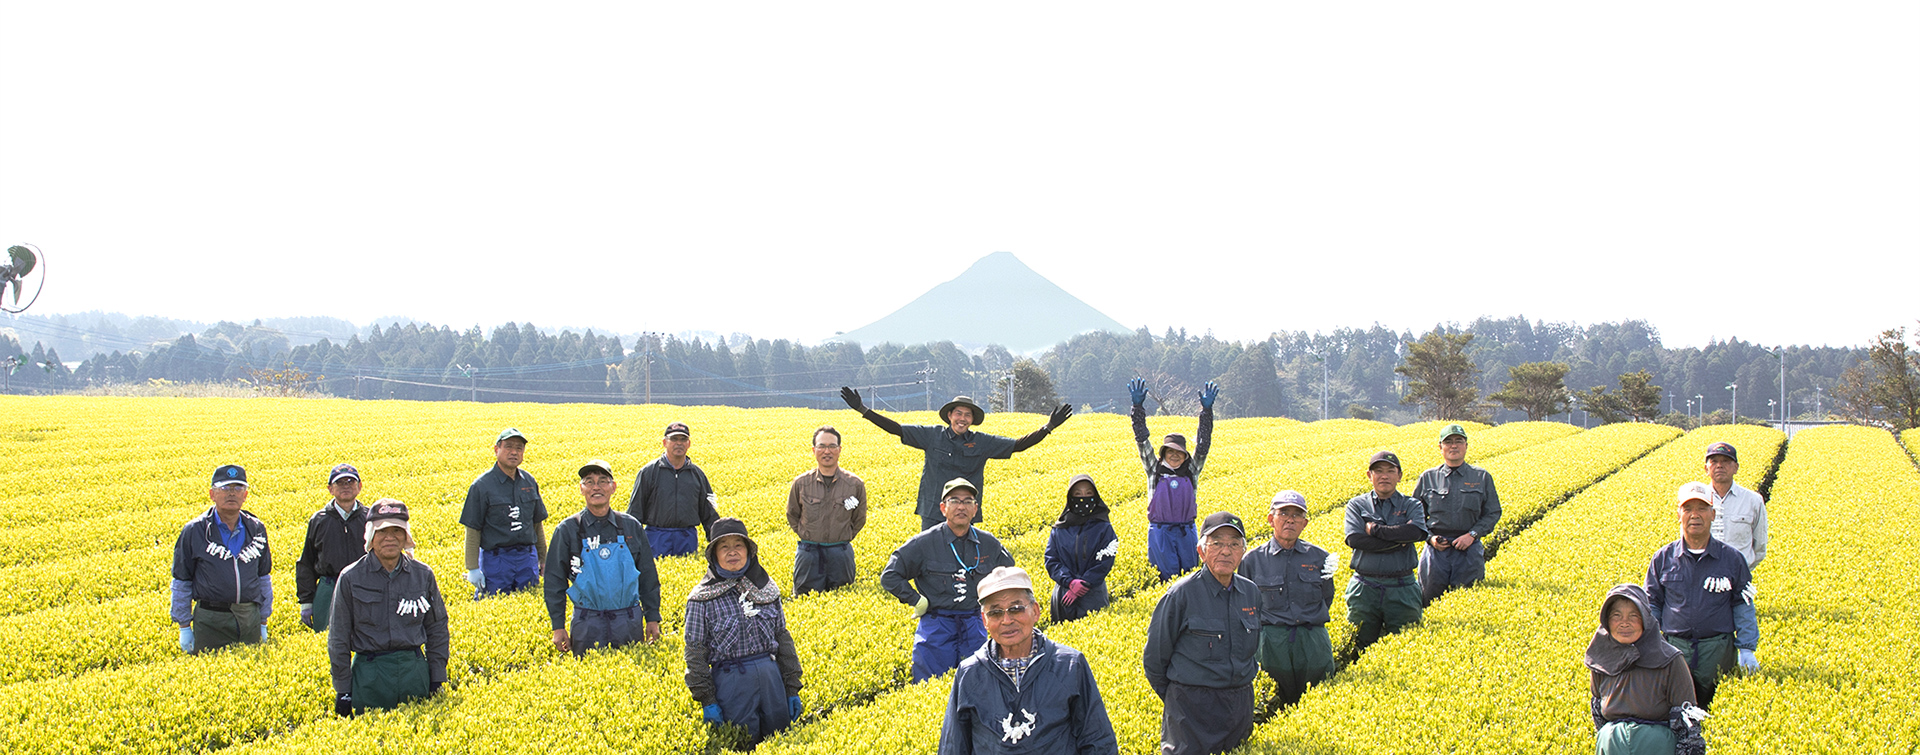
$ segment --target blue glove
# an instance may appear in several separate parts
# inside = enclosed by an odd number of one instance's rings
[[[1143,379],[1136,377],[1129,381],[1127,386],[1133,405],[1140,406],[1144,404],[1148,391],[1146,383]]]
[[[189,627],[183,627],[179,629],[179,643],[183,652],[192,653],[194,648],[194,630]]]
[[[1745,671],[1750,672],[1758,671],[1759,665],[1754,650],[1742,649],[1738,649],[1738,663]]]
[[[268,640],[268,625],[263,622],[260,626],[260,636],[259,634],[260,641],[264,643]]]
[[[1218,384],[1212,381],[1208,381],[1204,386],[1199,395],[1200,401],[1203,408],[1207,409],[1211,409],[1219,392]]]
[[[722,723],[721,710],[717,704],[708,704],[703,707],[703,720],[708,723],[717,725]]]
[[[789,697],[789,706],[790,720],[798,720],[804,712],[804,708],[800,698],[797,694]]]

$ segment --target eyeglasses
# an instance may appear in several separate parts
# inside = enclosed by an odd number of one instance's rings
[[[984,615],[990,620],[997,621],[1009,616],[1016,617],[1023,616],[1031,607],[1022,603],[1014,603],[1003,609],[999,608],[986,610]]]
[[[610,478],[597,476],[581,479],[581,485],[586,486],[596,486],[594,487],[609,485],[615,482]]]
[[[943,503],[951,505],[975,505],[978,501],[973,498],[950,497],[943,500]]]
[[[1227,541],[1207,540],[1204,545],[1209,549],[1217,550],[1236,551],[1243,550],[1246,548],[1244,541]]]
[[[816,449],[827,450],[837,449],[841,447],[839,444],[816,444],[812,446]]]

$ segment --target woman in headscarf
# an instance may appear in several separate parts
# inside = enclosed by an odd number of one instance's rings
[[[703,718],[710,723],[734,723],[745,727],[754,743],[784,728],[801,715],[801,671],[794,644],[785,622],[778,585],[772,582],[758,559],[757,548],[740,519],[728,517],[714,522],[706,549],[707,575],[691,590],[685,612],[685,640],[686,680],[693,697],[703,705]]]
[[[1591,672],[1591,711],[1597,729],[1596,752],[1601,755],[1699,754],[1705,750],[1698,723],[1707,713],[1697,706],[1691,673],[1681,653],[1664,640],[1643,587],[1631,583],[1613,587],[1603,602],[1599,627],[1591,639],[1583,660]]]
[[[1118,548],[1117,536],[1109,520],[1109,511],[1090,476],[1082,474],[1069,479],[1064,510],[1052,528],[1044,555],[1045,565],[1056,586],[1052,592],[1051,613],[1054,622],[1077,619],[1108,604],[1110,599],[1105,580],[1114,563]]]

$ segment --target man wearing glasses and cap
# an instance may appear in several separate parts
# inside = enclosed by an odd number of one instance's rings
[[[700,552],[700,534],[710,534],[710,528],[718,518],[717,497],[704,471],[690,459],[688,453],[692,444],[689,427],[683,422],[672,422],[665,428],[662,441],[663,455],[646,465],[637,473],[627,512],[644,525],[647,539],[654,555],[660,557],[689,555]]]
[[[309,518],[302,551],[295,565],[296,592],[300,606],[301,622],[317,632],[327,631],[332,597],[340,570],[365,555],[364,536],[367,508],[357,500],[362,484],[356,467],[343,463],[333,467],[329,474],[328,490],[332,500]]]
[[[1224,752],[1237,746],[1249,736],[1253,727],[1254,695],[1252,684],[1258,671],[1256,657],[1260,642],[1260,592],[1256,584],[1237,572],[1246,551],[1244,524],[1235,514],[1222,511],[1209,515],[1203,522],[1198,548],[1202,569],[1174,582],[1153,609],[1142,662],[1150,686],[1163,701],[1160,752],[1170,755],[1195,755]]]
[[[1758,624],[1751,573],[1745,558],[1730,546],[1712,537],[1713,510],[1709,486],[1691,481],[1681,486],[1676,493],[1680,538],[1655,552],[1646,572],[1644,589],[1664,637],[1686,657],[1701,708],[1710,708],[1720,677],[1738,664],[1749,670],[1757,669]]]
[[[1423,608],[1414,574],[1418,559],[1414,545],[1427,537],[1426,514],[1420,501],[1397,492],[1403,473],[1396,453],[1381,450],[1371,457],[1366,475],[1373,490],[1350,499],[1345,506],[1345,541],[1352,551],[1350,564],[1354,572],[1345,592],[1349,621],[1355,626],[1354,643],[1357,651],[1365,649],[1380,637],[1420,620]]]
[[[953,682],[937,752],[941,755],[968,755],[1015,752],[1117,755],[1118,747],[1097,683],[1084,656],[1073,648],[1052,641],[1034,627],[1040,615],[1029,575],[1018,567],[999,566],[979,584],[981,613],[991,639],[961,662]]]
[[[1448,590],[1473,585],[1485,577],[1485,550],[1480,540],[1492,532],[1502,513],[1494,480],[1486,470],[1464,462],[1468,447],[1467,431],[1461,424],[1450,424],[1441,430],[1439,444],[1444,463],[1421,473],[1412,495],[1426,508],[1428,539],[1418,564],[1423,607]]]
[[[577,470],[585,508],[556,525],[544,570],[544,595],[556,649],[580,655],[595,647],[618,648],[639,639],[650,643],[660,636],[660,585],[649,545],[639,521],[610,507],[618,485],[607,462],[596,458]],[[569,635],[564,618],[567,600],[574,602],[573,629]]]
[[[542,524],[548,515],[535,478],[521,467],[528,438],[515,428],[507,428],[498,435],[494,447],[496,465],[471,483],[459,519],[466,530],[465,563],[467,580],[476,587],[475,598],[537,587],[547,544]]]
[[[913,609],[918,619],[912,653],[912,678],[915,683],[947,672],[988,638],[981,619],[977,588],[984,577],[998,566],[1015,566],[1014,559],[991,533],[971,525],[978,508],[977,489],[963,477],[948,481],[942,490],[941,509],[947,521],[918,533],[894,551],[880,578],[882,588]]]
[[[354,715],[370,709],[387,709],[436,694],[447,678],[450,643],[447,608],[432,570],[412,556],[413,543],[406,504],[392,499],[380,499],[370,509],[364,537],[368,553],[342,571],[334,595],[327,644],[336,715]]]
[[[1272,499],[1268,520],[1274,533],[1271,541],[1250,551],[1239,567],[1239,573],[1254,582],[1260,590],[1261,620],[1260,665],[1277,683],[1276,697],[1282,707],[1296,702],[1308,686],[1325,678],[1334,670],[1330,639],[1325,627],[1335,593],[1333,578],[1339,560],[1331,553],[1299,538],[1309,521],[1304,495],[1294,490],[1281,490]]]
[[[904,445],[923,450],[925,458],[918,491],[916,510],[921,516],[923,529],[934,527],[946,520],[941,511],[943,479],[964,478],[979,496],[984,484],[984,467],[988,459],[1006,459],[1039,443],[1074,414],[1072,404],[1063,404],[1053,410],[1044,426],[1016,440],[973,431],[972,427],[983,424],[986,412],[966,396],[957,396],[941,408],[939,415],[944,425],[902,425],[865,406],[859,392],[843,385],[841,395],[846,404],[882,430],[899,437]],[[973,523],[982,521],[981,511],[976,507]]]
[[[1711,526],[1713,537],[1740,552],[1751,569],[1766,557],[1768,530],[1765,501],[1757,492],[1742,487],[1733,479],[1739,468],[1737,450],[1729,443],[1717,442],[1710,445],[1705,453],[1704,470],[1710,481],[1711,496],[1709,500],[1716,512]]]
[[[254,644],[266,640],[266,621],[272,611],[271,555],[265,526],[256,516],[243,510],[249,491],[246,471],[238,465],[223,465],[214,470],[209,496],[213,505],[203,514],[187,523],[176,540],[172,569],[170,618],[179,626],[179,644],[184,653],[198,653],[236,643]]]

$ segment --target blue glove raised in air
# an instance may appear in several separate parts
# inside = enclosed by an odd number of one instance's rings
[[[1148,391],[1146,383],[1143,379],[1136,377],[1129,381],[1127,386],[1133,405],[1140,406],[1144,404]]]
[[[718,725],[722,723],[721,710],[717,704],[708,704],[703,707],[703,719],[705,722]]]
[[[183,652],[189,653],[193,652],[194,642],[194,630],[189,627],[181,627],[179,630],[179,643]]]
[[[1216,382],[1212,381],[1207,381],[1199,394],[1200,401],[1203,408],[1211,409],[1219,392],[1219,388]]]
[[[796,720],[800,718],[804,712],[804,708],[800,698],[797,694],[789,697],[788,704],[789,706],[790,720]]]

